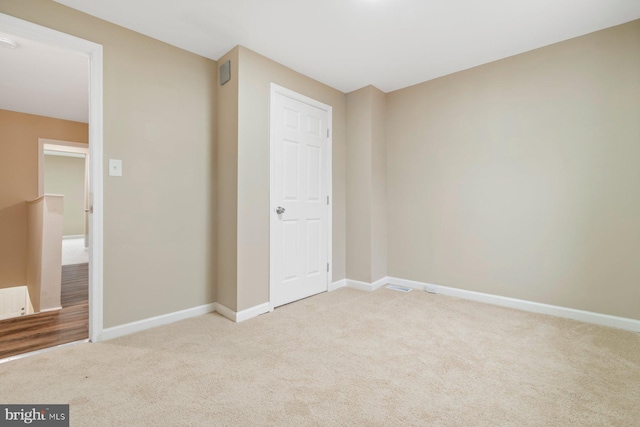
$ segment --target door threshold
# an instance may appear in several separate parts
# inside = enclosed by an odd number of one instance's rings
[[[60,348],[73,346],[79,344],[91,342],[88,338],[86,339],[62,344],[55,346],[29,352],[13,356],[8,357],[0,360],[0,364],[1,364],[16,360],[29,357],[59,349]]]

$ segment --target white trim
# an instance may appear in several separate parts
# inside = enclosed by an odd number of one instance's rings
[[[272,293],[273,285],[276,281],[274,263],[274,259],[271,255],[273,251],[272,245],[274,240],[273,236],[274,232],[272,211],[273,213],[277,206],[273,187],[275,184],[274,180],[275,142],[275,107],[274,96],[278,94],[309,105],[327,112],[328,119],[327,123],[329,134],[327,141],[328,147],[328,154],[327,189],[329,200],[327,216],[328,237],[327,248],[327,261],[329,265],[327,276],[326,291],[330,290],[332,283],[333,268],[332,249],[333,222],[332,215],[333,208],[332,163],[332,143],[333,139],[332,116],[332,106],[326,104],[278,85],[272,82],[270,85],[270,117],[269,121],[270,125],[270,185],[270,235],[269,262],[270,266],[269,289],[269,311],[273,311],[274,308],[272,303],[273,299]]]
[[[387,284],[388,284],[389,277],[384,277],[372,283],[372,286],[374,290],[379,288]]]
[[[347,281],[346,279],[342,279],[342,280],[337,281],[330,284],[329,287],[328,291],[330,292],[338,289],[347,286]]]
[[[40,310],[39,313],[43,313],[57,311],[61,310],[62,308],[63,307],[60,306],[56,307],[45,309]]]
[[[350,288],[366,291],[374,291],[379,288],[388,283],[389,277],[384,277],[380,279],[373,283],[369,283],[355,280],[348,279],[344,279],[346,282],[346,286]]]
[[[348,279],[344,279],[346,282],[346,287],[366,291],[372,291],[376,290],[371,283],[364,282]]]
[[[88,143],[79,142],[63,140],[58,140],[46,138],[38,138],[39,144],[45,146],[45,150],[58,151],[70,154],[88,154],[89,147]]]
[[[428,290],[440,294],[495,305],[559,317],[605,326],[640,332],[640,320],[632,319],[564,307],[511,298],[455,288],[420,282],[391,277],[387,277],[390,284],[398,285],[420,290]]]
[[[224,317],[235,322],[237,313],[222,304],[218,303],[216,303],[215,311],[217,312]]]
[[[90,279],[89,296],[90,310],[89,323],[90,339],[95,342],[100,341],[103,329],[103,226],[104,222],[103,193],[103,50],[101,45],[92,44],[94,47],[90,54],[90,115],[89,119],[90,177],[90,205],[93,209],[89,232],[90,240]]]
[[[0,359],[0,364],[36,355],[45,353],[59,349],[65,347],[75,346],[75,345],[89,342],[89,339],[81,340],[50,347],[43,349],[17,355],[13,356],[10,356],[6,358]]]
[[[274,285],[277,280],[273,251],[275,230],[274,229],[274,219],[272,214],[276,208],[274,192],[275,178],[274,180],[275,170],[274,166],[275,160],[275,119],[276,115],[274,97],[275,93],[274,84],[271,82],[270,89],[269,110],[270,114],[269,121],[270,146],[269,165],[269,236],[269,264],[270,268],[269,279],[269,305],[270,311],[274,311],[273,296]],[[221,312],[226,318],[231,318],[222,312]]]
[[[258,316],[270,312],[270,307],[269,303],[264,303],[241,311],[236,313],[236,322],[242,322],[254,318]]]
[[[238,312],[236,312],[223,305],[219,303],[216,304],[216,312],[217,312],[226,318],[235,322],[238,323],[254,318],[258,316],[272,311],[270,303],[267,302]]]
[[[157,327],[173,323],[182,320],[210,313],[216,311],[216,303],[211,303],[175,312],[157,316],[117,326],[104,329],[101,336],[101,340],[108,340],[138,332]]]
[[[57,157],[76,158],[86,159],[86,154],[84,153],[77,153],[66,151],[57,151],[49,149],[45,149],[44,151],[44,155]],[[87,147],[87,153],[88,151],[88,145]]]
[[[333,147],[332,106],[325,105],[328,107],[327,113],[328,121],[327,120],[329,136],[327,141],[328,147],[328,173],[327,182],[329,202],[328,205],[328,216],[327,221],[328,231],[327,254],[327,261],[329,264],[327,275],[327,292],[332,283],[333,271],[332,245],[333,223],[333,183],[332,176],[333,172],[332,147]]]
[[[89,305],[89,336],[91,341],[100,341],[103,327],[103,164],[103,49],[102,45],[67,34],[4,14],[0,13],[0,24],[3,32],[61,48],[71,50],[87,56],[89,60],[89,142],[90,164],[90,197],[93,207],[93,217],[91,222],[90,233],[92,242],[90,252]]]

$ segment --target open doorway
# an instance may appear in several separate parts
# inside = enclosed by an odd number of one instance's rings
[[[0,289],[24,287],[27,292],[18,317],[0,320],[0,361],[61,344],[90,339],[97,342],[102,332],[102,46],[6,15],[0,14],[0,35],[6,42],[0,48],[0,84],[3,96],[0,100],[0,147],[0,233],[4,237],[0,255]],[[67,240],[73,244],[76,254],[64,253],[63,248]],[[64,283],[76,286],[71,292],[65,292]],[[57,329],[55,334],[46,333]],[[67,182],[73,176],[73,183]]]
[[[59,194],[65,196],[62,253],[62,266],[89,263],[89,215],[91,210],[89,185],[90,181],[90,172],[89,149],[88,144],[84,143],[39,138],[38,163],[38,180],[39,196],[46,194]]]

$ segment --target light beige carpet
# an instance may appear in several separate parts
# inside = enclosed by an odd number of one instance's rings
[[[214,313],[99,344],[83,344],[0,365],[0,403],[70,403],[72,426],[255,426],[262,425],[465,426],[640,426],[640,334],[414,291],[406,294],[384,289],[372,293],[343,289],[303,300],[241,324],[235,324]]]

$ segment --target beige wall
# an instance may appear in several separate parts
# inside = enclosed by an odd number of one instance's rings
[[[640,122],[639,117],[640,25],[637,21],[387,94],[369,88],[369,131],[357,124],[347,142],[347,96],[241,46],[222,58],[232,60],[232,81],[217,90],[217,63],[46,0],[2,0],[0,11],[104,45],[104,157],[123,159],[124,177],[105,177],[104,319],[106,328],[219,300],[236,312],[269,300],[269,84],[273,82],[333,106],[333,282],[346,277],[370,281],[383,274],[627,317],[640,318],[640,195],[636,189],[640,178]],[[0,198],[1,235],[13,239],[25,230],[24,222],[9,228],[4,219],[24,217],[24,200],[37,197],[37,182],[26,173],[15,179],[16,166],[0,157],[0,183],[13,181],[22,193]],[[347,199],[359,207],[361,194],[368,196],[369,212],[361,221],[369,224],[369,259],[350,265],[347,240],[360,223],[358,208],[347,215]],[[24,283],[24,268],[14,269],[27,248],[20,242],[0,251],[0,286]],[[37,137],[80,141],[54,126],[55,132]],[[22,121],[7,120],[0,111],[0,129],[13,131]],[[358,140],[369,139],[370,153],[362,158]],[[369,188],[360,189],[358,179],[368,179]],[[18,158],[30,156],[19,147]],[[388,273],[383,262],[388,248]]]
[[[347,222],[346,246],[347,270],[346,275],[348,279],[371,283],[387,276],[387,229],[386,170],[386,95],[373,86],[368,86],[347,94],[347,170],[346,174],[347,188]]]
[[[84,234],[85,182],[85,158],[49,155],[45,155],[43,171],[44,175],[44,193],[64,195],[64,220],[63,233],[65,236],[74,235],[80,235]]]
[[[27,229],[27,211],[26,202],[38,198],[38,138],[43,138],[81,142],[87,143],[88,133],[87,124],[56,119],[8,111],[0,109],[0,288],[26,285]]]
[[[346,219],[346,275],[348,279],[366,282],[371,282],[371,227],[372,167],[371,140],[372,131],[371,120],[371,87],[369,86],[347,94],[347,140],[346,155],[348,162],[346,173],[347,194],[346,201],[347,206]]]
[[[389,275],[397,277],[625,317],[640,319],[640,87],[640,20],[629,23],[387,94],[388,133]]]
[[[0,3],[1,12],[101,44],[104,48],[104,149],[105,171],[108,158],[123,159],[123,177],[104,177],[104,326],[110,327],[213,302],[215,298],[214,220],[215,181],[214,172],[216,62],[193,54],[47,0],[5,0]]]
[[[217,251],[217,302],[234,311],[237,311],[237,249],[238,222],[237,218],[238,208],[238,96],[238,60],[239,48],[236,47],[217,61],[220,66],[230,60],[231,79],[224,85],[218,87],[217,96],[217,112],[218,116],[217,141],[217,164],[216,168],[218,189],[217,194],[217,217],[216,227],[217,239],[216,243]],[[219,70],[217,82],[219,81]]]
[[[387,205],[387,178],[386,163],[387,159],[386,150],[386,94],[371,85],[371,116],[372,120],[371,143],[371,184],[372,188],[371,197],[371,283],[387,276],[388,264],[388,234]]]
[[[270,82],[274,83],[317,100],[333,107],[332,167],[333,195],[333,247],[333,281],[345,278],[345,172],[346,110],[344,94],[243,47],[239,47],[239,113],[238,160],[238,311],[269,301],[269,166],[270,162],[269,137]]]

